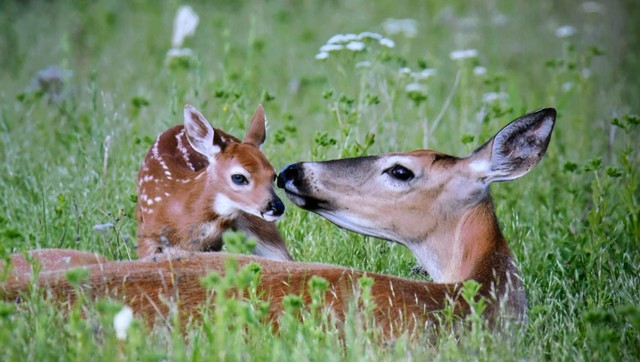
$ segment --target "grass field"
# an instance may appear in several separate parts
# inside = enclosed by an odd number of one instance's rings
[[[36,289],[19,304],[0,303],[0,361],[225,360],[321,361],[330,360],[640,360],[640,118],[640,12],[633,0],[589,2],[484,0],[480,1],[201,1],[190,4],[201,18],[196,33],[183,44],[194,52],[191,58],[167,59],[178,1],[4,1],[0,9],[0,256],[44,246],[93,250],[114,259],[135,258],[135,179],[139,165],[158,132],[180,122],[184,103],[196,105],[215,126],[240,137],[258,103],[264,103],[270,127],[264,151],[277,170],[291,162],[430,148],[461,156],[474,149],[509,121],[529,111],[553,105],[560,113],[546,157],[526,178],[492,187],[497,213],[523,275],[529,300],[529,322],[524,330],[492,332],[479,325],[437,336],[405,336],[382,346],[357,317],[349,317],[342,340],[332,323],[308,316],[303,322],[285,316],[284,328],[275,335],[266,324],[252,323],[252,302],[221,301],[213,317],[188,327],[183,335],[171,320],[151,330],[136,321],[124,342],[116,338],[111,320],[120,307],[115,301],[81,302],[72,307],[53,305]],[[287,203],[287,214],[278,224],[295,259],[345,265],[368,271],[412,277],[413,255],[401,246],[344,231]],[[332,51],[326,60],[315,59],[321,48],[333,34],[377,32],[394,41],[393,48],[369,40],[362,51]],[[388,19],[414,19],[415,33],[409,28],[397,34]]]

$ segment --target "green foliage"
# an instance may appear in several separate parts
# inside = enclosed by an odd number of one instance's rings
[[[387,344],[380,343],[380,330],[372,326],[371,278],[359,280],[354,302],[347,307],[344,325],[325,304],[332,292],[328,281],[308,275],[304,293],[284,297],[278,332],[266,320],[272,306],[257,285],[262,276],[258,264],[242,266],[230,258],[224,273],[207,275],[200,281],[210,298],[201,308],[202,321],[183,324],[172,300],[167,300],[171,314],[148,327],[136,315],[123,342],[116,338],[112,319],[124,306],[110,299],[93,301],[83,284],[89,274],[79,269],[67,274],[77,296],[74,301],[51,302],[43,290],[33,289],[21,296],[20,303],[0,302],[0,355],[5,361],[76,360],[321,360],[638,360],[640,355],[640,219],[639,82],[637,6],[630,0],[600,1],[601,11],[585,12],[582,2],[541,0],[536,2],[362,1],[331,2],[197,1],[192,4],[201,22],[187,45],[193,52],[169,58],[172,23],[178,4],[143,0],[124,2],[63,0],[22,2],[9,0],[0,4],[0,240],[0,257],[34,248],[61,247],[95,251],[115,260],[135,258],[136,170],[160,131],[182,122],[181,107],[187,102],[200,108],[213,125],[241,138],[258,103],[263,102],[270,124],[264,150],[276,170],[291,162],[404,151],[426,147],[461,156],[478,147],[510,120],[536,108],[552,106],[560,111],[552,140],[543,162],[524,179],[492,186],[499,221],[521,269],[529,301],[529,325],[500,332],[487,329],[480,316],[487,302],[475,299],[478,285],[468,281],[462,289],[474,312],[465,320],[455,320],[451,306],[440,313],[444,327],[435,335],[414,330]],[[416,260],[406,248],[345,231],[288,203],[286,215],[278,224],[295,260],[339,264],[370,272],[409,277]],[[334,33],[375,31],[396,42],[392,49],[367,38],[363,51],[333,51],[325,61],[313,57]],[[415,37],[386,33],[383,23],[386,18],[414,18],[418,24]],[[226,252],[249,253],[256,244],[238,232],[224,235]],[[51,65],[59,66],[61,83],[42,83],[37,74]],[[477,57],[452,61],[452,50],[477,49]],[[561,25],[572,24],[576,34],[558,39],[554,31]]]

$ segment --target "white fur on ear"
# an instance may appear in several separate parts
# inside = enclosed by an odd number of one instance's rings
[[[218,146],[213,144],[214,132],[213,128],[204,116],[194,107],[190,105],[185,105],[184,110],[184,124],[187,138],[190,144],[195,151],[207,157],[209,161],[213,161],[216,154],[220,152],[221,148]]]

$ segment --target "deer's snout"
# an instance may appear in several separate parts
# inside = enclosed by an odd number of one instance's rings
[[[274,194],[272,199],[268,202],[266,210],[266,213],[272,216],[277,217],[282,216],[285,210],[285,207],[281,199]]]
[[[295,163],[284,167],[281,171],[278,177],[277,182],[277,186],[280,188],[285,188],[285,185],[290,181],[295,184],[298,183],[300,177],[302,173],[301,170],[301,163]]]

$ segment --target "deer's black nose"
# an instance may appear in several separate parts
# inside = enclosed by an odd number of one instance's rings
[[[277,182],[277,186],[283,189],[287,181],[296,181],[299,177],[301,173],[300,170],[300,163],[295,163],[284,167],[281,171],[278,177]]]
[[[274,216],[280,216],[284,213],[285,209],[285,207],[281,199],[276,196],[271,200],[269,202],[267,206],[267,212]]]

